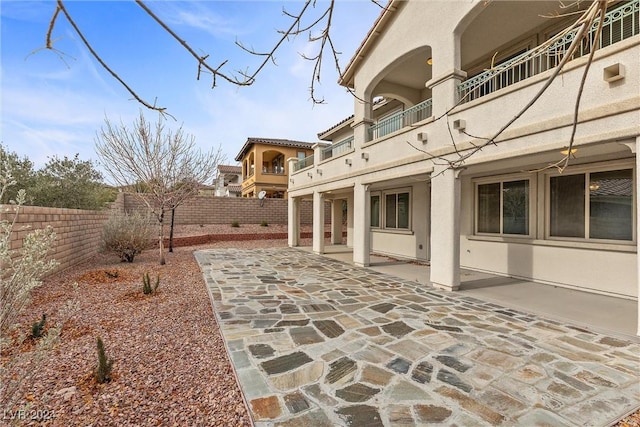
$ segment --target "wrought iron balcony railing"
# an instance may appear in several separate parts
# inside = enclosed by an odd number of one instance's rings
[[[369,128],[369,139],[373,140],[384,136],[425,119],[432,116],[432,99],[428,99],[414,106],[393,115],[380,120]]]
[[[337,143],[333,144],[326,148],[322,149],[322,160],[328,159],[353,149],[353,143],[355,137],[351,136]]]
[[[527,51],[465,81],[458,85],[458,94],[463,103],[476,99],[553,68],[559,64],[567,50],[575,38],[578,30],[576,29],[561,37],[543,50],[535,49]],[[578,47],[572,59],[588,55],[596,42],[599,49],[640,34],[639,22],[640,0],[634,0],[606,13],[603,28],[599,38],[595,40],[596,30],[599,19],[593,25],[584,41]]]

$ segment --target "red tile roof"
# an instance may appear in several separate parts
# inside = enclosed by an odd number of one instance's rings
[[[236,161],[241,161],[249,150],[252,145],[257,144],[261,144],[279,146],[294,148],[300,148],[311,149],[315,143],[283,139],[261,138],[249,137],[242,148],[238,154],[235,158]]]

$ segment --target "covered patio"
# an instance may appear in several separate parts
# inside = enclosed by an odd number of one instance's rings
[[[459,293],[560,321],[565,321],[599,332],[619,334],[630,337],[636,337],[638,313],[638,304],[634,300],[601,295],[513,278],[499,276],[470,270],[462,269]],[[372,254],[370,258],[371,263],[369,268],[375,271],[392,275],[424,285],[431,285],[429,265],[408,260],[403,260]],[[352,264],[352,250],[344,245],[324,246],[324,256]],[[300,247],[300,249],[311,251],[311,247]]]

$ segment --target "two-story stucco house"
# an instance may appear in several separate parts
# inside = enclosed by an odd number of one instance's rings
[[[242,163],[242,197],[257,197],[261,191],[265,191],[267,198],[286,198],[289,171],[286,159],[292,158],[303,159],[313,153],[314,143],[284,139],[262,138],[249,137],[235,158],[235,160]]]
[[[218,165],[217,176],[215,182],[215,195],[219,197],[241,197],[242,167],[234,165]]]
[[[371,29],[338,82],[355,91],[353,116],[318,135],[332,146],[317,145],[313,159],[291,160],[289,191],[289,245],[298,245],[298,207],[300,199],[314,199],[314,252],[324,253],[321,229],[324,202],[336,200],[334,210],[347,200],[347,244],[353,248],[353,262],[362,266],[369,265],[371,252],[430,262],[430,283],[450,291],[460,288],[460,267],[628,299],[638,299],[638,219],[640,215],[637,145],[640,141],[640,0],[610,2],[600,37],[596,39],[595,27],[585,30],[598,46],[585,81],[569,165],[562,171],[550,166],[564,157],[570,138],[579,87],[592,46],[585,41],[541,97],[491,144],[477,150],[532,100],[552,74],[575,37],[577,29],[556,40],[556,35],[577,19],[573,9],[559,9],[558,1],[390,1]],[[584,9],[593,2],[575,2]],[[545,42],[546,49],[530,53]]]

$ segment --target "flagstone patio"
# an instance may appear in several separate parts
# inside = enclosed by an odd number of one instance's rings
[[[640,406],[640,345],[637,340],[595,332],[585,328],[548,319],[458,293],[441,292],[432,287],[292,248],[203,250],[196,252],[235,371],[256,426],[327,426],[502,425],[605,426]]]

